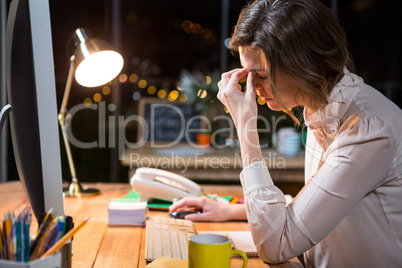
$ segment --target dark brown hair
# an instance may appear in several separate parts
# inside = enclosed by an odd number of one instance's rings
[[[314,110],[321,108],[328,103],[327,98],[334,87],[343,77],[345,67],[352,69],[353,65],[349,55],[345,33],[338,20],[331,10],[318,0],[257,0],[244,8],[241,12],[233,33],[230,44],[232,50],[238,52],[239,47],[247,47],[261,51],[265,56],[265,61],[269,66],[268,78],[270,78],[272,91],[279,104],[285,108],[275,87],[275,71],[281,71],[293,77],[300,86],[299,95],[294,97],[303,97]],[[291,114],[292,118],[299,124],[298,120]]]

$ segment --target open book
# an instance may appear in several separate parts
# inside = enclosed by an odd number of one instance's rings
[[[248,257],[259,257],[259,256],[250,231],[197,231],[197,233],[202,234],[218,234],[227,236],[228,235],[232,240],[232,247],[235,249],[241,250],[245,252],[246,253]]]

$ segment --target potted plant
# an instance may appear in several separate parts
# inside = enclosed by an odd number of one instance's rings
[[[180,75],[180,79],[178,86],[182,94],[186,94],[187,96],[186,104],[193,106],[196,112],[200,113],[201,116],[205,116],[206,120],[201,121],[201,127],[199,135],[197,135],[197,139],[200,145],[206,146],[207,142],[209,144],[211,140],[211,131],[213,131],[214,120],[213,119],[223,111],[224,107],[217,98],[217,95],[219,91],[217,84],[220,79],[220,73],[217,71],[212,72],[212,74],[203,74],[202,72],[198,71],[191,73],[187,70],[183,70]],[[205,125],[209,122],[209,126]]]

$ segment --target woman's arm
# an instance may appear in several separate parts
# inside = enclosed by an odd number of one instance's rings
[[[223,74],[222,73],[222,78],[218,85],[219,88],[218,99],[223,103],[230,113],[233,119],[237,132],[240,144],[243,168],[254,162],[263,161],[263,157],[260,146],[257,128],[257,119],[258,111],[254,86],[255,72],[250,72],[245,69],[236,69]],[[247,74],[247,88],[246,92],[241,92],[237,87],[238,81]]]
[[[244,192],[247,217],[260,257],[265,261],[275,263],[284,261],[299,255],[314,246],[332,231],[350,212],[363,197],[381,183],[386,177],[389,171],[393,155],[392,134],[390,130],[381,119],[371,118],[362,118],[358,121],[354,120],[346,120],[339,131],[338,135],[323,155],[321,165],[316,173],[298,195],[292,203],[287,206],[283,193],[274,185],[262,156],[258,141],[258,136],[256,124],[257,112],[253,82],[254,72],[249,72],[244,69],[237,69],[224,74],[220,83],[218,97],[230,112],[235,124],[240,142],[244,169],[241,175],[241,180]],[[237,89],[238,80],[248,73],[246,93],[242,92]],[[390,163],[378,166],[373,163]]]
[[[383,183],[389,172],[394,152],[394,147],[390,138],[391,134],[390,129],[379,119],[373,118],[369,119],[362,119],[358,122],[343,129],[324,155],[321,167],[299,193],[292,203],[286,206],[281,192],[273,183],[266,168],[263,164],[255,163],[245,168],[241,175],[241,179],[245,195],[247,216],[252,231],[253,237],[261,258],[266,261],[274,263],[284,261],[296,256],[309,249],[319,242],[333,230],[367,194]],[[374,163],[384,163],[378,166]]]

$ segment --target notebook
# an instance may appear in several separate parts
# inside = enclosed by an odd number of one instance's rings
[[[108,225],[144,225],[146,216],[147,208],[147,202],[139,202],[134,199],[113,199],[109,202],[108,209]]]
[[[250,231],[198,231],[199,234],[213,234],[228,235],[232,240],[232,247],[235,249],[241,250],[246,253],[247,257],[259,257],[257,250],[255,245]]]

